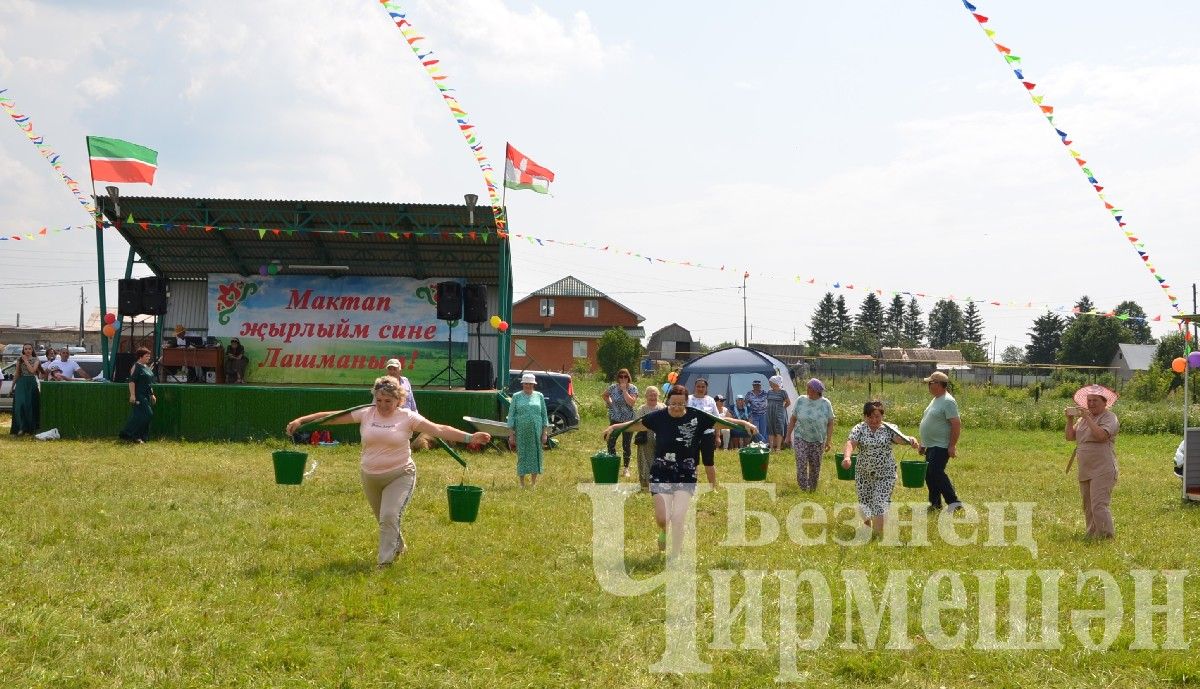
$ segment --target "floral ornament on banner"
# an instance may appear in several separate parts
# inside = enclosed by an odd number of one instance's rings
[[[499,237],[505,238],[506,221],[496,181],[494,169],[484,151],[483,145],[477,134],[468,114],[452,93],[455,89],[450,88],[447,84],[447,76],[442,72],[439,59],[435,58],[433,50],[418,45],[425,40],[407,19],[405,11],[398,3],[387,0],[380,0],[380,2],[439,91],[480,168],[488,194]]]
[[[1150,257],[1143,242],[1133,232],[1126,229],[1124,211],[1111,203],[1103,192],[1104,188],[1080,153],[1071,147],[1073,143],[1069,135],[1060,125],[1055,123],[1054,106],[1044,103],[1044,96],[1034,93],[1038,85],[1025,76],[1020,57],[1012,53],[1011,49],[996,40],[996,32],[983,26],[990,21],[988,17],[979,13],[976,6],[966,0],[962,0],[963,6],[969,12],[1012,70],[1015,77],[1022,85],[1041,114],[1046,119],[1094,190],[1097,196],[1139,256],[1176,311],[1180,310],[1177,296],[1171,293],[1171,289],[1165,277],[1158,272],[1150,261]]]
[[[1162,313],[1151,317],[1133,317],[1112,312],[1084,311],[1065,305],[1029,300],[1019,302],[974,298],[970,296],[943,295],[905,290],[888,289],[843,281],[829,282],[819,282],[816,278],[798,275],[784,276],[755,272],[754,277],[773,280],[791,280],[796,283],[827,290],[845,290],[893,297],[898,295],[923,299],[945,300],[963,303],[973,303],[1001,308],[1040,309],[1066,314],[1117,318],[1123,321],[1146,322],[1163,322]],[[512,239],[524,239],[532,246],[547,248],[556,245],[608,253],[654,264],[681,266],[729,273],[735,275],[738,271],[749,277],[749,271],[733,266],[714,266],[686,260],[678,260],[649,256],[636,251],[608,244],[601,245],[543,238],[521,233],[509,233]]]
[[[32,122],[29,116],[17,112],[15,103],[12,99],[4,96],[8,89],[0,89],[0,107],[4,108],[14,122],[25,134],[30,141],[53,168],[82,206],[88,213],[90,218],[96,218],[96,208],[89,199],[80,189],[80,184],[66,173],[60,161],[60,155],[52,150],[45,141],[44,137],[35,133]]]

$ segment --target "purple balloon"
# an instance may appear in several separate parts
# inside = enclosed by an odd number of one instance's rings
[[[269,269],[267,265],[261,265],[259,269],[259,274],[262,276],[267,276],[269,271]]]
[[[1195,369],[1200,367],[1200,351],[1194,351],[1189,354],[1187,358],[1189,367]]]

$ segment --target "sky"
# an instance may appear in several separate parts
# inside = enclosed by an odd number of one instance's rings
[[[1085,293],[1102,310],[1130,298],[1164,322],[1152,324],[1156,336],[1171,331],[1169,301],[998,52],[958,0],[897,2],[605,3],[446,0],[399,3],[435,53],[493,162],[501,168],[506,140],[557,174],[550,196],[515,190],[507,195],[511,232],[595,248],[513,240],[516,298],[571,274],[643,316],[647,334],[675,321],[707,344],[742,340],[744,314],[754,342],[806,341],[813,309],[827,290],[843,295],[854,312],[868,289],[927,294],[919,303],[927,315],[937,296],[979,300],[988,342],[1024,347],[1033,319],[1048,310],[1067,310]],[[124,195],[441,203],[460,203],[467,192],[487,198],[478,168],[440,96],[382,7],[372,0],[309,0],[191,3],[0,0],[0,85],[61,158],[67,172],[88,187],[85,135],[125,138],[160,151],[155,186],[124,185]],[[976,4],[1055,115],[1159,270],[1189,313],[1200,253],[1192,172],[1200,167],[1200,51],[1194,39],[1200,4],[1008,0]],[[76,322],[81,285],[90,310],[97,307],[94,232],[68,231],[33,241],[0,241],[0,323],[64,325]],[[22,132],[7,118],[0,122],[0,235],[87,223],[85,212]],[[123,274],[127,245],[113,232],[105,239],[106,271]]]

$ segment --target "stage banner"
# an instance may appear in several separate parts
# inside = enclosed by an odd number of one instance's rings
[[[403,373],[417,387],[429,381],[436,385],[447,385],[446,366],[454,367],[449,383],[461,387],[467,349],[467,324],[459,321],[444,322],[436,318],[436,283],[454,278],[413,279],[409,278],[352,276],[333,279],[323,276],[275,275],[245,277],[235,274],[210,274],[208,281],[208,333],[228,347],[231,338],[238,337],[247,354],[246,381],[260,383],[371,384],[375,377],[385,374],[385,362],[394,357],[403,363]]]

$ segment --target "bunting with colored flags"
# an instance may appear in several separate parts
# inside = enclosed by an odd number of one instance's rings
[[[514,148],[511,144],[506,144],[505,187],[513,190],[528,189],[545,194],[549,194],[549,183],[555,180],[554,172],[538,164]]]
[[[1119,228],[1125,228],[1128,224],[1124,219],[1124,211],[1107,200],[1104,189],[1081,153],[1069,147],[1074,143],[1069,134],[1059,125],[1055,123],[1054,106],[1044,104],[1044,96],[1034,94],[1037,84],[1027,78],[1023,68],[1015,68],[1022,58],[1011,54],[1011,49],[996,40],[996,32],[983,26],[990,18],[979,13],[977,6],[968,0],[961,0],[964,7],[971,15],[1008,64],[1014,66],[1011,70],[1041,114],[1047,121],[1078,166],[1104,206],[1110,213]],[[1134,247],[1139,257],[1156,281],[1175,310],[1180,310],[1177,296],[1171,292],[1166,280],[1154,267],[1147,251],[1142,251],[1145,247],[1132,232],[1124,231],[1125,236]]]

